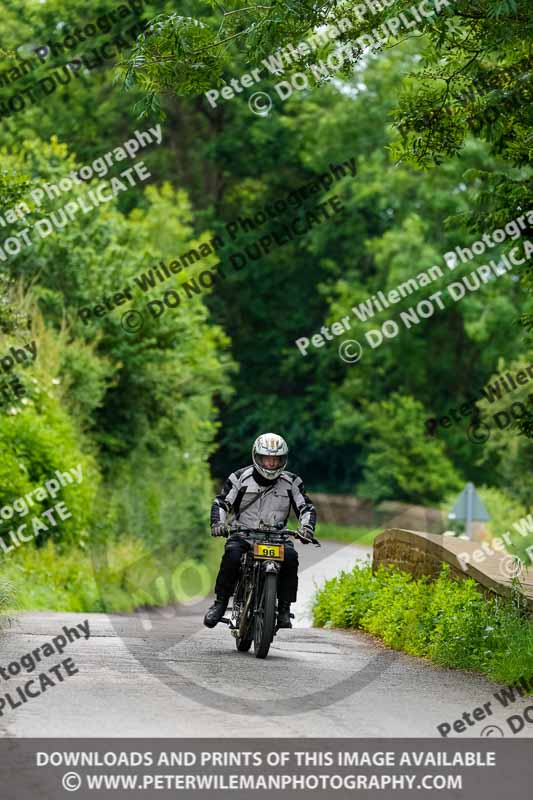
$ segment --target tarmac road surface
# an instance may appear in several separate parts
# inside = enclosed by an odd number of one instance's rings
[[[391,651],[364,633],[311,628],[310,602],[316,586],[370,554],[370,548],[325,542],[321,550],[301,546],[300,588],[294,629],[278,633],[266,661],[237,652],[226,625],[208,631],[201,623],[209,598],[191,606],[139,614],[111,615],[40,612],[18,615],[10,628],[0,636],[0,666],[5,667],[63,632],[61,627],[89,621],[91,636],[68,644],[63,654],[44,658],[34,673],[0,680],[0,700],[9,691],[21,706],[4,705],[0,719],[0,735],[26,737],[227,737],[440,737],[437,726],[457,719],[490,701],[492,714],[456,736],[513,735],[505,719],[533,702],[521,699],[504,709],[492,695],[500,689],[481,676],[439,668],[423,660]],[[56,683],[22,704],[15,689],[66,658],[72,658],[79,672]],[[532,736],[533,724],[526,724],[519,736]]]

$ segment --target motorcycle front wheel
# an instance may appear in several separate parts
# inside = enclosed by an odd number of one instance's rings
[[[236,636],[236,647],[239,652],[247,652],[249,651],[253,641],[253,616],[248,610],[247,618],[241,626],[239,632],[242,632],[242,636]]]
[[[248,607],[254,599],[249,597],[247,603],[245,599],[245,587],[239,583],[235,593],[235,598],[239,598],[239,600],[234,600],[234,608],[239,601],[241,611],[238,613],[238,619],[239,631],[242,635],[235,637],[236,647],[239,652],[249,652],[253,641],[253,614]],[[241,615],[246,613],[246,619],[243,620]]]
[[[264,577],[261,600],[258,604],[255,618],[254,633],[254,653],[256,658],[266,658],[274,636],[276,615],[277,575],[273,573],[266,573]]]
[[[252,637],[248,638],[244,638],[236,637],[236,647],[239,652],[248,652],[251,647],[253,639]]]

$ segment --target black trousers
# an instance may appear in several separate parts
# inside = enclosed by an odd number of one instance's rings
[[[217,596],[232,596],[239,574],[241,557],[250,547],[249,543],[240,536],[230,536],[226,544],[215,586],[215,592]],[[285,559],[282,564],[278,580],[278,600],[292,602],[296,601],[298,582],[298,555],[291,542],[285,544]]]

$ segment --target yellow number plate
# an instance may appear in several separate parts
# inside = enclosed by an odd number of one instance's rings
[[[258,559],[279,560],[284,560],[284,545],[278,545],[262,544],[254,543],[254,558]]]

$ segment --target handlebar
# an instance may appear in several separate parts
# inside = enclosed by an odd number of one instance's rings
[[[235,526],[234,525],[225,526],[225,536],[226,538],[233,533],[243,533],[252,538],[256,537],[259,539],[263,538],[267,535],[292,536],[303,543],[311,543],[318,547],[322,545],[315,537],[310,538],[302,537],[298,531],[293,531],[286,528],[278,528],[274,526],[266,526],[263,528],[250,528],[239,525]]]

